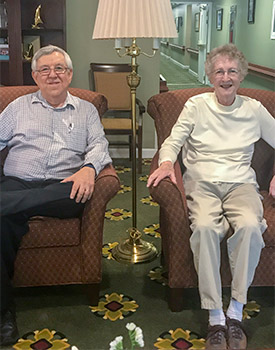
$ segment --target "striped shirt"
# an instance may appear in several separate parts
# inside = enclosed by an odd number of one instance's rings
[[[37,92],[22,96],[10,103],[0,115],[0,150],[8,146],[9,152],[4,165],[4,175],[9,176],[14,176],[28,181],[54,179],[63,179],[73,174],[86,164],[92,163],[95,168],[97,174],[108,164],[112,162],[108,152],[108,144],[97,110],[94,105],[68,93],[63,107],[54,108],[42,97],[41,92]]]

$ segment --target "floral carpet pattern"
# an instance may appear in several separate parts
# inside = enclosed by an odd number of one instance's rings
[[[142,203],[147,205],[154,206],[159,206],[157,205],[159,204],[154,201],[153,200],[151,196],[146,196],[148,197],[143,197],[141,200]]]
[[[144,233],[150,236],[157,238],[161,238],[160,231],[160,225],[158,224],[154,224],[146,226],[143,230]]]
[[[115,171],[116,169],[117,174],[123,174],[127,172],[130,172],[131,170],[131,168],[129,167],[119,166],[115,166]]]
[[[113,258],[112,251],[122,240],[127,238],[132,219],[132,173],[131,168],[124,159],[115,166],[121,182],[121,188],[118,194],[109,202],[105,214],[104,233],[102,249],[102,275],[101,295],[98,305],[94,306],[87,305],[86,296],[82,296],[77,292],[75,298],[71,297],[65,286],[62,298],[50,291],[44,294],[41,300],[41,294],[18,297],[18,322],[20,338],[12,349],[19,350],[109,350],[109,345],[116,335],[121,334],[127,322],[134,322],[142,329],[144,336],[144,350],[153,350],[164,349],[176,350],[190,349],[194,350],[204,349],[207,329],[207,319],[205,311],[200,309],[199,300],[192,291],[186,299],[186,307],[181,313],[174,313],[169,310],[166,297],[168,277],[168,273],[161,265],[161,261],[158,255],[155,260],[142,264],[126,264],[120,263]],[[137,222],[143,240],[150,241],[161,251],[161,241],[159,221],[159,208],[149,195],[146,185],[149,171],[150,158],[143,161],[143,173],[137,177]],[[271,302],[274,298],[264,294],[254,294],[242,311],[246,326],[251,327],[250,336],[258,333],[258,321],[272,329],[272,319],[274,322],[274,306]],[[274,329],[264,335],[261,341],[257,342],[257,338],[248,341],[258,345],[247,348],[250,350],[274,348],[271,335]],[[229,296],[225,295],[224,306],[229,304]]]
[[[123,294],[112,293],[111,295],[106,294],[105,296],[101,296],[98,306],[90,307],[92,312],[97,316],[102,317],[107,320],[107,319],[111,321],[121,320],[125,317],[127,317],[134,313],[138,307],[138,304],[132,298],[128,296],[124,296]]]
[[[30,332],[26,334],[21,338],[18,341],[13,347],[13,349],[18,350],[45,350],[49,349],[56,350],[64,350],[70,348],[68,341],[63,334],[54,330],[50,331],[49,329],[45,329],[38,331]]]
[[[132,189],[132,187],[123,185],[121,185],[121,188],[118,192],[118,194],[122,194],[128,192],[130,192]]]
[[[260,310],[260,305],[255,302],[257,301],[249,301],[245,306],[243,310],[243,320],[248,319],[252,319],[250,318],[255,317],[259,314]]]
[[[119,221],[127,219],[131,217],[132,217],[132,212],[129,211],[125,209],[117,208],[113,208],[115,209],[110,209],[106,210],[105,214],[105,218],[111,220],[115,221]]]
[[[161,265],[160,267],[156,267],[151,270],[148,274],[148,276],[151,280],[161,284],[164,286],[167,286],[168,284],[167,271],[165,274],[165,271]]]
[[[112,249],[120,243],[116,242],[111,242],[113,243],[104,244],[102,249],[102,253],[103,257],[108,259],[110,260],[114,260],[114,258],[112,254]]]
[[[188,330],[184,330],[180,328],[179,328],[175,330],[170,330],[169,332],[165,332],[161,334],[157,341],[154,345],[157,349],[183,349],[204,349],[205,347],[205,339],[201,338],[196,334],[191,332]]]

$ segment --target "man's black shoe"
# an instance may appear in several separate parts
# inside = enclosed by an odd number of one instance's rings
[[[19,335],[17,327],[15,314],[8,310],[5,314],[1,316],[1,320],[0,339],[0,345],[12,345],[16,343],[19,337]]]

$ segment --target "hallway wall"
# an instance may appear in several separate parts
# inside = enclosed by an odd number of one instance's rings
[[[273,0],[263,0],[261,1],[256,1],[255,14],[255,19],[254,23],[248,23],[247,19],[248,5],[248,1],[238,1],[233,33],[233,41],[239,49],[243,51],[249,63],[255,64],[275,69],[275,62],[274,58],[275,52],[275,40],[270,40]],[[230,7],[237,3],[232,0],[213,0],[212,5],[212,12],[209,18],[210,22],[212,15],[211,36],[210,49],[224,44],[229,42]],[[183,16],[183,25],[180,29],[178,38],[168,40],[174,44],[183,45],[197,50],[198,32],[195,31],[194,24],[195,13],[199,12],[199,4],[182,4],[173,9],[174,17]],[[197,55],[193,54],[189,54],[186,50],[183,54],[179,49],[170,48],[170,50],[162,51],[178,62],[184,65],[188,65],[193,72],[198,73],[198,64]],[[249,74],[241,86],[246,87],[257,88],[269,90],[274,90],[274,80],[272,81]],[[222,26],[222,30],[217,30],[216,25],[216,11],[223,8]],[[191,34],[189,34],[186,27],[186,23],[190,23],[191,20]],[[192,10],[187,11],[191,6]],[[190,21],[190,13],[192,17]],[[189,44],[186,40],[190,40]]]

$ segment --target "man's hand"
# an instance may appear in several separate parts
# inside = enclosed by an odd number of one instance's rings
[[[84,203],[91,198],[94,190],[95,178],[95,171],[93,168],[87,167],[83,167],[73,175],[66,178],[62,181],[60,182],[73,182],[72,191],[71,189],[70,197],[71,199],[75,199],[75,200],[78,204],[79,202]]]
[[[274,175],[270,183],[269,192],[270,195],[274,198],[275,198],[275,175]]]
[[[160,181],[166,177],[169,177],[174,184],[177,184],[173,165],[172,162],[168,161],[164,161],[150,176],[147,183],[147,187],[153,186],[154,187],[158,185]]]

